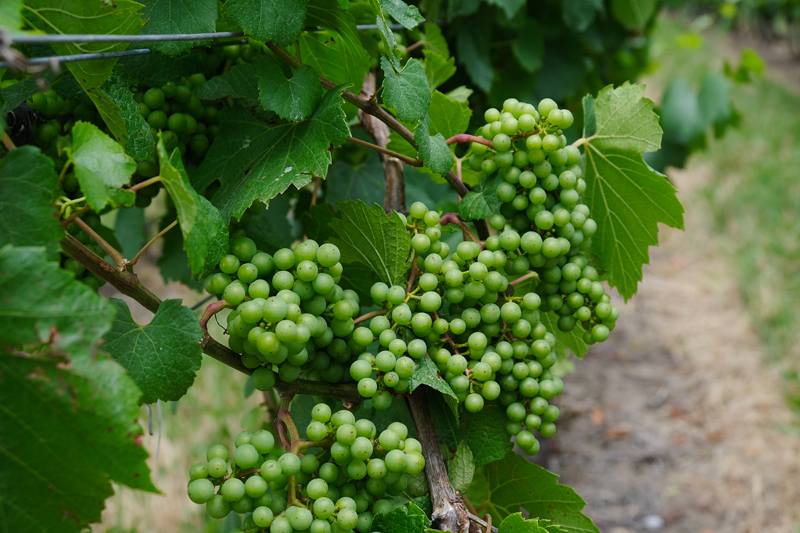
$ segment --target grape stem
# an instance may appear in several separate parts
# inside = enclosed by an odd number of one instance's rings
[[[453,349],[455,354],[460,354],[456,344],[455,343],[452,339],[449,331],[446,331],[444,335],[446,339],[450,345]],[[439,319],[438,312],[434,311],[436,312],[433,313],[435,321]]]
[[[161,237],[177,225],[178,221],[174,221],[162,230],[148,242],[143,246],[133,259],[128,263],[132,266],[136,264],[146,250]]]
[[[219,479],[220,485],[229,479],[234,478],[240,478],[253,475],[261,473],[259,468],[251,468],[249,469],[243,470],[235,474],[231,473],[231,474],[226,475]]]
[[[228,303],[224,300],[219,300],[208,305],[205,310],[202,316],[200,321],[200,325],[203,331],[207,333],[207,324],[211,317],[228,307]]]
[[[373,311],[360,316],[354,319],[354,325],[361,323],[377,316],[384,315],[388,313],[388,309],[380,309]]]
[[[67,218],[61,221],[61,226],[65,228],[77,218],[78,218],[92,209],[88,206],[86,206],[78,210],[73,213]]]
[[[515,285],[534,277],[538,277],[538,274],[535,272],[529,272],[529,273],[522,276],[510,282],[509,281],[509,285]]]
[[[417,274],[419,270],[417,262],[417,256],[416,252],[412,251],[412,263],[411,272],[408,281],[406,291],[406,296],[408,296],[411,292],[412,287]]]
[[[311,206],[312,206],[316,205],[318,197],[318,194],[321,183],[321,177],[317,176],[315,179],[315,182],[312,194],[311,202]]]
[[[440,217],[440,224],[443,226],[452,223],[458,226],[463,231],[465,236],[483,247],[484,243],[480,238],[473,233],[457,213],[447,213]]]
[[[96,242],[100,245],[103,249],[114,261],[117,265],[120,271],[124,270],[128,262],[119,251],[118,251],[101,237],[80,218],[77,218],[73,221],[82,229]]]
[[[2,141],[8,151],[15,149],[16,147],[15,145],[6,131],[2,131]]]
[[[471,142],[482,144],[494,150],[494,146],[492,141],[484,138],[468,134],[458,134],[453,136],[446,141],[447,145],[453,145],[451,144]]]
[[[140,282],[136,274],[125,270],[119,271],[84,245],[70,234],[66,234],[61,243],[62,250],[91,272],[111,285],[121,293],[133,299],[152,313],[156,313],[162,301]],[[356,403],[361,398],[354,383],[336,384],[306,380],[299,380],[289,383],[278,380],[274,388],[282,395],[302,394],[323,396],[340,399],[346,402]],[[246,375],[251,375],[254,369],[249,369],[242,364],[240,355],[219,343],[205,331],[199,343],[203,351],[209,356]]]
[[[384,154],[398,159],[411,166],[418,167],[424,166],[422,162],[418,159],[414,158],[413,159],[402,154],[362,140],[354,137],[349,137],[347,141]]]
[[[129,191],[137,191],[148,186],[156,183],[161,181],[161,176],[156,176],[154,177],[136,184],[132,186],[127,189]]]
[[[471,521],[481,526],[486,528],[486,533],[497,533],[498,529],[492,525],[491,515],[487,513],[485,516],[488,519],[484,520],[470,512],[468,512],[468,516]]]

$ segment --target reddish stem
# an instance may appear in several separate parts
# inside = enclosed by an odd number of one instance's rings
[[[527,274],[510,282],[509,281],[509,285],[515,285],[533,277],[538,277],[538,274],[535,272],[531,272]]]
[[[494,149],[493,142],[490,140],[480,137],[468,134],[458,134],[453,136],[446,141],[447,145],[458,143],[472,142],[481,144],[485,145],[490,148]]]
[[[202,329],[207,333],[207,324],[211,317],[218,313],[228,306],[227,302],[223,300],[211,303],[207,306],[201,318],[200,323]]]

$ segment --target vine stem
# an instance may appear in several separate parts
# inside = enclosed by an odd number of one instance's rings
[[[524,275],[510,282],[509,281],[509,285],[515,285],[533,277],[538,277],[538,274],[535,272],[531,272],[529,273]]]
[[[416,252],[412,252],[412,263],[411,272],[407,284],[406,293],[407,297],[410,292],[419,269],[417,262],[417,256]]]
[[[384,315],[388,313],[388,309],[379,309],[365,314],[358,317],[354,320],[354,325],[361,323],[377,316]]]
[[[451,145],[457,143],[473,142],[485,145],[490,148],[494,149],[493,141],[483,138],[468,134],[458,134],[453,136],[446,141],[447,145]]]
[[[119,251],[118,251],[101,237],[80,218],[75,218],[74,222],[102,247],[105,252],[114,260],[120,270],[124,270],[128,262]]]
[[[483,246],[483,241],[473,233],[462,219],[455,213],[447,213],[440,218],[440,224],[444,226],[451,223],[456,224],[464,233],[469,239]]]
[[[61,226],[66,227],[75,220],[92,209],[88,206],[86,206],[78,210],[73,213],[67,218],[61,221]]]
[[[436,429],[430,413],[427,396],[427,387],[419,387],[407,397],[409,407],[417,432],[417,437],[422,447],[422,452],[425,458],[425,472],[428,479],[433,512],[431,517],[435,529],[457,533],[466,533],[469,526],[469,518],[459,496],[451,487],[441,451],[439,439],[436,433]]]
[[[312,206],[316,205],[318,197],[318,194],[321,183],[321,177],[317,176],[315,180],[314,186],[312,194],[311,203]]]
[[[9,151],[15,149],[16,147],[15,145],[6,131],[2,131],[2,142]]]
[[[219,300],[208,305],[205,310],[202,316],[200,321],[200,325],[203,331],[207,333],[207,324],[211,318],[213,316],[229,306],[225,300]]]
[[[136,184],[132,186],[127,189],[129,191],[136,191],[161,181],[161,176],[156,176],[154,177]]]
[[[135,274],[124,270],[120,271],[90,250],[71,235],[67,234],[61,242],[62,250],[91,272],[110,284],[120,292],[136,301],[152,313],[156,313],[162,301],[141,283]],[[354,384],[330,384],[323,382],[300,380],[288,383],[278,380],[274,388],[282,395],[304,394],[324,396],[340,399],[346,402],[356,403],[361,399]],[[199,343],[203,351],[209,356],[246,375],[252,374],[253,370],[244,366],[241,361],[241,356],[220,343],[205,332]]]
[[[175,221],[166,227],[162,230],[148,242],[144,245],[129,264],[131,265],[135,265],[146,250],[161,237],[178,224],[177,218]]]
[[[354,137],[349,137],[347,141],[390,156],[400,160],[411,166],[418,167],[424,166],[422,161],[415,158],[413,159],[402,154],[362,140]]]

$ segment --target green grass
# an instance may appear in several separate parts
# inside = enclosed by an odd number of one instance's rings
[[[800,409],[799,381],[800,353],[795,347],[800,337],[800,96],[780,84],[770,80],[768,64],[765,78],[734,86],[731,93],[734,105],[742,117],[741,127],[729,130],[723,138],[711,140],[707,150],[694,156],[690,162],[708,163],[713,168],[709,184],[701,191],[716,225],[708,230],[720,235],[720,246],[730,254],[738,268],[738,283],[749,313],[771,360],[787,377],[787,396],[794,407]],[[679,75],[697,87],[703,75],[710,69],[720,72],[725,57],[738,57],[738,50],[734,50],[721,32],[710,30],[703,34],[702,44],[697,48],[675,46],[677,42],[687,42],[687,20],[666,18],[660,23],[654,42],[659,70],[652,76],[658,85],[665,86],[668,80]]]

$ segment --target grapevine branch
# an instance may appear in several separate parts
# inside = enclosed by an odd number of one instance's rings
[[[372,144],[355,137],[349,137],[347,141],[378,152],[384,156],[388,156],[401,161],[411,166],[418,167],[424,166],[421,160],[411,158],[399,153],[385,148],[379,145]],[[383,157],[380,159],[384,160],[388,158]]]
[[[91,272],[110,284],[123,294],[131,298],[153,313],[157,312],[162,301],[141,283],[136,275],[125,270],[120,271],[90,250],[71,235],[66,234],[61,243],[62,250]],[[354,384],[334,384],[305,380],[297,380],[290,383],[277,381],[275,387],[281,395],[294,394],[320,395],[340,399],[347,402],[357,403],[360,397]],[[209,356],[238,371],[248,375],[254,371],[242,365],[241,356],[214,339],[205,331],[199,343],[203,351]]]

